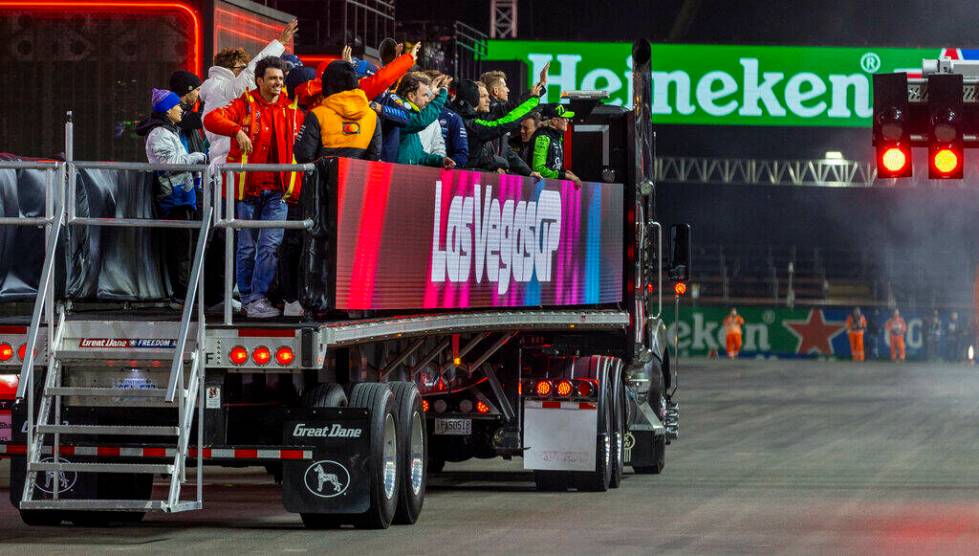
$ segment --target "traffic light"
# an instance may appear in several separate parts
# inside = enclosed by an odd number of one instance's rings
[[[963,74],[933,74],[928,76],[928,127],[929,179],[962,179],[965,159],[963,124],[964,115],[963,90]]]
[[[873,125],[873,139],[876,150],[878,174],[879,178],[898,178],[911,177],[912,173],[910,116],[907,93],[907,73],[902,73],[874,74],[874,101],[875,111]]]

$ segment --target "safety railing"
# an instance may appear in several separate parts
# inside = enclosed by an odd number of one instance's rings
[[[43,170],[45,175],[44,202],[44,216],[36,217],[0,217],[0,225],[19,226],[42,226],[45,230],[47,253],[43,264],[29,330],[17,393],[17,398],[22,400],[28,385],[32,380],[32,374],[37,348],[38,334],[43,313],[49,328],[48,339],[48,353],[53,334],[51,329],[54,319],[53,280],[55,259],[53,255],[59,239],[64,220],[62,192],[65,179],[65,164],[61,162],[31,161],[0,161],[0,170]]]
[[[311,164],[253,164],[227,163],[218,165],[218,175],[224,176],[223,185],[216,184],[212,189],[213,205],[218,208],[214,217],[214,228],[225,228],[224,294],[223,323],[230,326],[233,322],[232,304],[234,283],[235,234],[237,230],[256,229],[289,229],[308,230],[314,225],[311,219],[297,220],[245,220],[236,218],[236,192],[235,179],[244,177],[247,172],[301,172],[303,176],[295,176],[299,179],[314,173],[315,165]]]

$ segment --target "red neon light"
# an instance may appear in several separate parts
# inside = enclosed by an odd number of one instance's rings
[[[218,15],[226,15],[236,19],[241,19],[253,24],[274,30],[280,33],[284,27],[285,23],[281,26],[276,26],[259,19],[253,17],[246,13],[233,12],[219,7],[215,12]]]
[[[217,33],[224,33],[262,43],[266,43],[272,41],[267,37],[260,37],[234,28],[217,25],[216,30]],[[289,47],[289,44],[284,46]]]
[[[193,67],[185,68],[195,73],[200,72],[202,65],[201,49],[202,37],[200,19],[196,11],[187,5],[180,2],[143,2],[126,0],[74,1],[10,1],[0,0],[0,8],[47,9],[83,11],[94,10],[111,10],[123,8],[133,11],[145,11],[176,10],[189,17],[193,27]]]

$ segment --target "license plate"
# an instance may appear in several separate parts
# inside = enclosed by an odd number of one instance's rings
[[[472,419],[435,419],[435,435],[471,435],[472,431]]]

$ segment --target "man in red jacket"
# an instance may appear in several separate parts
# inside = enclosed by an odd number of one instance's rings
[[[294,163],[293,148],[302,117],[283,92],[285,65],[279,57],[265,57],[257,63],[255,73],[257,89],[249,91],[228,105],[210,112],[205,118],[205,127],[213,133],[234,138],[227,162],[285,164]],[[270,304],[266,296],[276,274],[278,250],[283,238],[283,229],[279,228],[241,230],[238,234],[236,278],[241,301],[249,318],[274,318],[281,312]],[[287,203],[298,200],[301,178],[294,173],[282,172],[241,172],[235,180],[236,217],[241,220],[285,220],[288,214]]]

